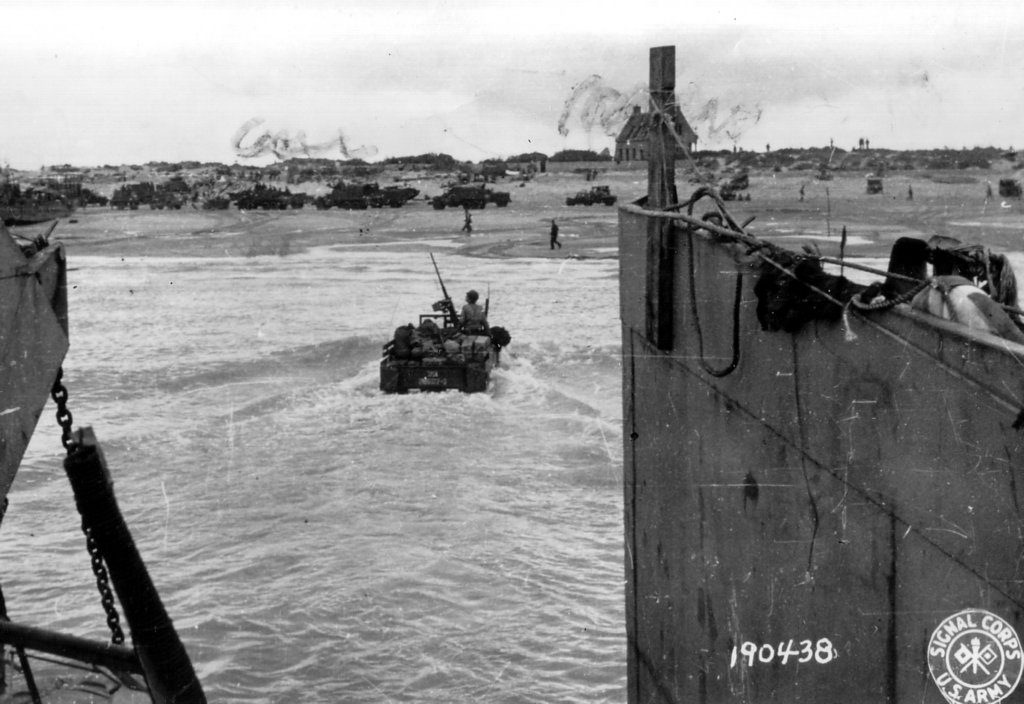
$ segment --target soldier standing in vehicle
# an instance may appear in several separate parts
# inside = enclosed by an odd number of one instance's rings
[[[554,251],[556,244],[559,249],[563,246],[558,240],[559,227],[558,226],[555,219],[551,219],[550,240],[550,249]]]
[[[474,290],[469,290],[466,295],[466,303],[462,309],[459,321],[460,327],[464,332],[471,333],[485,332],[488,326],[484,309],[477,303],[479,296],[478,292]]]

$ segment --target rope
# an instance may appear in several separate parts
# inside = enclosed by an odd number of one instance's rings
[[[924,281],[918,281],[918,283],[914,288],[899,296],[893,299],[886,299],[876,302],[865,303],[856,296],[850,299],[850,304],[861,310],[870,311],[885,310],[890,309],[902,303],[908,303],[917,295],[932,284],[932,278]]]
[[[698,167],[689,150],[682,140],[678,132],[677,126],[671,113],[663,110],[660,107],[654,100],[650,101],[651,112],[658,116],[661,120],[669,126],[669,131],[677,146],[679,147],[694,173],[699,174]],[[672,98],[671,105],[678,105],[675,101],[675,96],[673,93]]]
[[[913,283],[921,283],[920,279],[893,272],[887,271],[850,261],[850,260],[817,255],[808,255],[809,258],[816,259],[821,262],[834,264],[851,268],[906,282]]]
[[[774,267],[793,279],[798,279],[791,271],[774,260],[771,255],[778,253],[793,256],[790,252],[746,232],[729,214],[719,193],[711,186],[700,186],[687,201],[667,206],[660,210],[650,210],[629,204],[622,207],[628,211],[633,210],[648,217],[677,220],[689,226],[691,230],[703,230],[715,237],[746,246],[749,254],[755,255],[762,261]],[[910,301],[933,282],[932,278],[923,280],[849,261],[821,255],[801,254],[804,259],[844,266],[874,274],[887,278],[916,284],[911,290],[893,299],[886,299],[877,302],[865,303],[855,296],[845,303],[806,282],[800,282],[815,293],[843,308],[844,325],[848,324],[846,313],[851,306],[861,311],[873,311],[886,310]],[[708,220],[709,213],[703,219],[693,216],[693,209],[697,202],[706,197],[713,201],[721,217]],[[983,257],[983,264],[988,268],[988,254],[980,244],[960,246],[952,251],[979,254]],[[1005,304],[993,299],[1004,311],[1024,317],[1024,309]],[[730,227],[725,227],[714,219],[724,220]],[[846,336],[851,339],[852,332]],[[687,212],[679,212],[685,208]]]
[[[693,230],[689,230],[690,243],[689,252],[689,277],[691,305],[697,337],[700,364],[707,373],[718,378],[727,376],[737,369],[740,357],[740,315],[743,277],[741,273],[737,273],[733,311],[733,322],[732,343],[733,349],[731,361],[728,365],[720,369],[713,368],[705,359],[704,352],[702,330],[700,323],[700,316],[697,301],[695,259],[693,241]]]

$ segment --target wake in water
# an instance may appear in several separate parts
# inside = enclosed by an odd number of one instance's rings
[[[254,269],[246,258],[192,261],[81,259],[72,284],[72,350],[65,367],[75,421],[94,426],[108,457],[123,509],[212,702],[355,701],[622,702],[625,687],[622,583],[621,416],[616,263],[495,261],[444,257],[451,291],[492,288],[492,316],[514,336],[486,393],[383,394],[379,389],[380,348],[398,325],[409,321],[440,296],[423,254],[360,250],[268,259]],[[102,639],[103,629],[73,504],[59,468],[59,429],[41,423],[11,497],[12,505],[0,536],[0,561],[24,566],[4,590],[19,619]],[[61,556],[45,564],[29,558],[36,553]]]

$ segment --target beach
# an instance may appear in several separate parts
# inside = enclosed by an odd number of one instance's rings
[[[55,233],[72,254],[220,257],[299,253],[313,247],[350,244],[391,249],[416,240],[448,240],[463,254],[487,257],[614,258],[617,250],[617,206],[644,196],[647,170],[618,168],[611,165],[602,168],[594,182],[572,172],[538,174],[529,180],[501,178],[486,187],[511,194],[509,206],[470,210],[473,232],[463,233],[464,211],[458,208],[433,209],[427,199],[443,192],[446,176],[410,177],[386,171],[376,175],[382,186],[397,180],[421,193],[402,207],[359,210],[318,210],[310,204],[299,210],[203,210],[188,204],[181,210],[123,210],[94,206],[80,209],[59,223]],[[912,170],[892,172],[884,178],[883,194],[866,194],[866,171],[835,172],[831,181],[819,180],[809,171],[751,171],[748,199],[725,204],[738,222],[750,220],[750,232],[786,244],[813,244],[832,257],[838,255],[842,228],[847,228],[847,255],[884,257],[897,237],[942,235],[968,242],[981,242],[998,251],[1024,248],[1022,206],[1020,198],[986,197],[986,189],[1008,172],[977,170]],[[595,185],[607,185],[618,200],[616,205],[567,206],[564,199]],[[678,165],[676,181],[681,200],[699,187],[686,165]],[[561,248],[550,248],[549,235],[552,218],[558,222]],[[45,229],[42,224],[14,229],[28,236]],[[300,187],[311,194],[324,192],[326,187],[307,184]]]

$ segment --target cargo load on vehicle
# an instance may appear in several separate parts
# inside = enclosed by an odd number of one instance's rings
[[[380,369],[380,389],[386,393],[404,394],[408,392],[457,390],[469,393],[487,391],[491,371],[500,363],[500,351],[512,341],[507,329],[497,326],[460,324],[459,316],[438,272],[444,298],[432,304],[432,312],[421,314],[417,325],[409,323],[396,329],[391,340],[384,345]],[[485,311],[490,307],[487,299]]]

